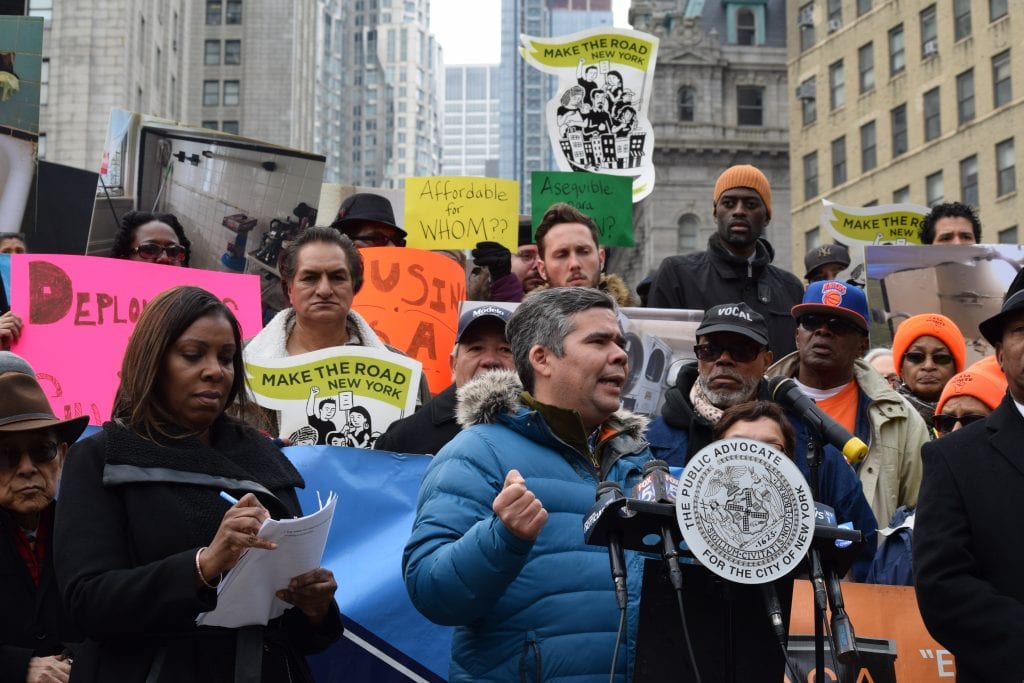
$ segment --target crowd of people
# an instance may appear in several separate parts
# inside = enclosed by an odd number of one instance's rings
[[[640,481],[646,463],[656,458],[683,469],[700,449],[722,438],[747,437],[766,443],[792,459],[824,503],[864,537],[847,580],[915,585],[926,626],[954,654],[962,680],[1020,680],[1024,592],[1015,580],[1015,494],[1022,489],[1016,438],[1024,434],[1024,289],[1014,282],[999,313],[979,325],[996,355],[968,366],[963,330],[939,312],[910,317],[897,327],[891,349],[868,349],[871,316],[860,284],[836,279],[852,262],[847,246],[817,245],[806,253],[804,283],[775,260],[764,232],[772,217],[771,185],[759,169],[744,164],[724,170],[715,185],[711,206],[716,228],[703,252],[667,257],[642,290],[648,307],[702,310],[692,361],[682,366],[652,420],[621,408],[628,367],[620,307],[639,303],[621,277],[607,271],[595,220],[567,204],[552,205],[534,229],[521,219],[517,252],[491,241],[476,245],[466,284],[475,305],[463,307],[450,357],[451,385],[433,397],[422,383],[415,411],[372,439],[351,441],[318,432],[316,441],[431,455],[401,566],[411,602],[431,621],[454,627],[449,680],[632,680],[643,569],[641,554],[626,553],[624,582],[613,583],[606,550],[583,544],[582,528],[600,482],[614,482],[626,492]],[[405,247],[405,236],[386,197],[359,192],[346,199],[330,227],[309,227],[283,249],[278,263],[286,306],[249,340],[228,307],[202,288],[178,286],[149,301],[127,343],[111,420],[85,439],[86,419],[55,416],[30,365],[6,349],[0,356],[0,563],[9,579],[1,585],[0,678],[5,681],[251,681],[312,680],[304,655],[326,649],[343,632],[333,573],[322,567],[296,577],[276,595],[292,607],[262,628],[197,627],[196,616],[217,606],[217,583],[248,550],[276,548],[256,535],[265,519],[300,515],[295,489],[306,484],[279,448],[304,437],[282,432],[279,413],[255,405],[245,385],[245,364],[349,345],[392,351],[351,304],[363,283],[362,247]],[[174,215],[135,211],[125,215],[110,256],[188,268],[192,245]],[[771,378],[792,381],[819,409],[868,446],[859,461],[826,444],[813,474],[806,456],[815,435],[797,412],[773,402]],[[972,209],[955,203],[935,207],[922,228],[925,244],[977,243],[981,227]],[[0,347],[16,350],[26,313],[5,310],[0,318]],[[308,403],[311,428],[331,406],[312,392]],[[24,237],[0,234],[0,251],[25,252]]]

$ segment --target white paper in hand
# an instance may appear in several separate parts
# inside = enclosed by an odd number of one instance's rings
[[[236,566],[226,574],[218,587],[218,604],[213,611],[201,613],[196,620],[197,625],[218,626],[233,628],[251,625],[264,625],[292,606],[276,598],[276,592],[286,588],[291,579],[314,569],[320,565],[335,510],[337,495],[332,492],[319,511],[305,517],[281,520],[266,519],[257,537],[277,543],[278,547],[274,550],[252,549],[246,552]]]

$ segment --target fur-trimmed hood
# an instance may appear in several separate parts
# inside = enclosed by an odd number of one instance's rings
[[[597,287],[611,296],[619,307],[631,307],[637,305],[637,301],[633,296],[628,286],[620,276],[613,274],[602,273]],[[526,293],[525,297],[528,297],[537,292],[550,288],[550,284],[543,284]]]
[[[244,348],[244,357],[246,361],[252,361],[274,359],[285,357],[289,355],[287,351],[287,340],[295,324],[295,312],[293,308],[287,308],[278,312],[259,333],[245,343]],[[379,338],[366,321],[355,310],[349,310],[348,319],[358,331],[363,346],[371,348],[385,349],[389,348]]]
[[[456,421],[464,428],[479,424],[490,424],[499,422],[499,417],[503,415],[511,417],[516,415],[525,407],[520,395],[524,387],[514,370],[495,370],[482,373],[457,390]],[[605,425],[616,432],[627,435],[637,440],[643,441],[649,420],[645,417],[620,408],[606,420]]]

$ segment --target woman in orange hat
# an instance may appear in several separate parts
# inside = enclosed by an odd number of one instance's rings
[[[957,430],[973,422],[987,417],[1001,402],[1008,386],[1005,376],[1000,372],[990,372],[976,365],[952,377],[945,387],[936,406],[934,418],[932,423],[936,433],[940,437]]]
[[[963,335],[955,323],[947,317],[940,314],[930,313],[913,316],[901,323],[894,336],[892,348],[894,365],[900,381],[897,389],[918,411],[929,425],[932,421],[936,404],[949,380],[965,367],[966,349]]]

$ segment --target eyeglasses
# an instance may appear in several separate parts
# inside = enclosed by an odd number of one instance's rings
[[[404,242],[402,243],[394,237],[384,234],[374,233],[365,235],[357,235],[352,237],[352,241],[357,244],[362,243],[360,246],[370,246],[374,247],[393,246],[403,246]]]
[[[937,365],[942,366],[949,366],[954,360],[951,354],[939,352],[938,353],[906,352],[903,357],[904,361],[908,362],[915,365],[920,365],[924,363],[927,357],[931,357],[932,361]]]
[[[937,414],[933,416],[932,423],[935,429],[941,434],[950,433],[954,428],[955,424],[959,422],[962,428],[979,420],[985,419],[986,415],[968,414],[960,416],[943,414]]]
[[[149,242],[145,242],[132,249],[132,253],[138,255],[143,259],[152,261],[158,259],[164,252],[169,259],[176,262],[180,262],[185,259],[187,251],[185,247],[180,245],[174,244],[166,246]]]
[[[728,352],[732,360],[736,362],[745,363],[753,361],[766,347],[755,343],[726,346],[719,346],[710,342],[694,345],[695,354],[699,361],[710,362],[717,361],[723,353]]]
[[[832,332],[838,335],[850,335],[855,333],[866,334],[864,330],[849,320],[840,317],[815,314],[806,314],[799,317],[797,321],[800,326],[810,332],[817,330],[827,325]]]
[[[0,448],[0,470],[8,471],[16,469],[21,462],[23,454],[28,454],[32,462],[37,465],[42,465],[54,461],[59,451],[59,444],[50,442],[38,443],[27,446]]]

